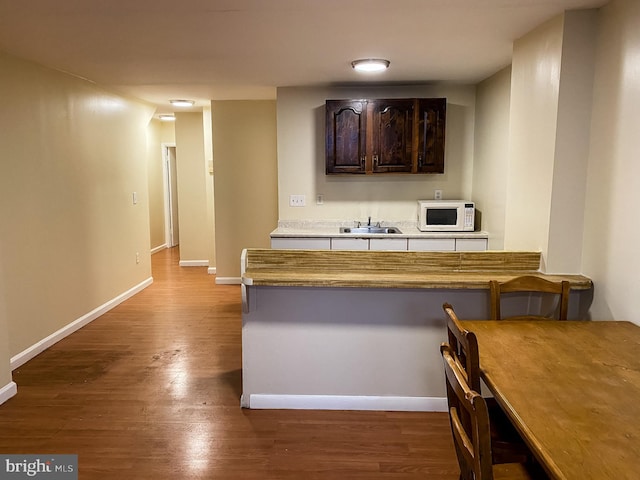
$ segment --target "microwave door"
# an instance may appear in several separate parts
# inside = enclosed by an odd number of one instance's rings
[[[429,208],[426,213],[427,221],[426,220],[427,225],[431,226],[446,227],[455,227],[458,222],[457,216],[458,216],[458,208]]]

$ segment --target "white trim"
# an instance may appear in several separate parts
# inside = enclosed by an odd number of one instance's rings
[[[209,266],[207,274],[208,273],[210,275],[215,275],[216,273],[216,267],[210,267]]]
[[[243,281],[240,286],[241,288],[241,295],[242,313],[244,314],[248,314],[249,312],[249,289],[248,291],[247,286]]]
[[[240,285],[242,282],[240,277],[216,277],[215,283],[217,284]]]
[[[72,322],[31,346],[11,358],[11,369],[14,370],[33,358],[62,339],[73,333],[139,292],[153,283],[153,278],[150,277],[144,281]]]
[[[404,397],[382,396],[352,396],[330,395],[283,395],[261,394],[251,394],[249,397],[248,408],[257,409],[303,409],[326,410],[365,410],[388,411],[412,411],[447,412],[447,399],[439,397]]]
[[[17,386],[15,382],[12,381],[0,389],[0,405],[2,404],[17,394]]]
[[[162,245],[160,245],[152,249],[151,250],[151,255],[152,255],[167,248],[167,244],[166,243]]]
[[[168,149],[177,147],[175,142],[161,142],[162,156],[163,178],[163,192],[164,214],[165,245],[171,246],[172,240],[170,224],[170,216],[172,215],[171,208],[171,203],[170,181],[169,154]]]
[[[180,260],[179,262],[179,266],[184,267],[201,267],[203,266],[208,267],[210,261],[206,260]]]

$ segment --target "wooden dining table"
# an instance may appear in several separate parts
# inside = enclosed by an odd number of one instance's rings
[[[478,321],[462,321],[464,327],[476,334],[479,346],[481,375],[484,381],[545,470],[551,478],[572,480],[607,479],[640,479],[640,327],[630,322],[618,321]]]

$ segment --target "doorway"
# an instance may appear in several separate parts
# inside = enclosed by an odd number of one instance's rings
[[[165,214],[165,242],[168,248],[179,245],[179,228],[178,205],[177,180],[176,149],[175,144],[167,144],[162,144],[163,150],[163,171]]]

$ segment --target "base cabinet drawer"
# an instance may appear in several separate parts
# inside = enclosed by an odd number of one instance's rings
[[[455,251],[456,247],[456,239],[452,238],[440,239],[428,238],[430,239],[416,239],[410,238],[408,241],[408,251]]]
[[[331,238],[309,237],[311,238],[271,238],[271,248],[276,249],[324,249],[328,250],[331,249]]]
[[[383,250],[406,251],[407,249],[407,238],[371,238],[369,242],[370,242],[369,247],[370,250]]]
[[[271,239],[271,248],[280,249],[363,250],[416,251],[487,251],[488,242],[486,238],[377,238],[333,237],[277,237]]]
[[[487,250],[487,239],[482,238],[478,239],[465,238],[463,239],[456,239],[456,251],[483,251]]]
[[[331,238],[331,250],[369,250],[369,239],[363,238]]]

